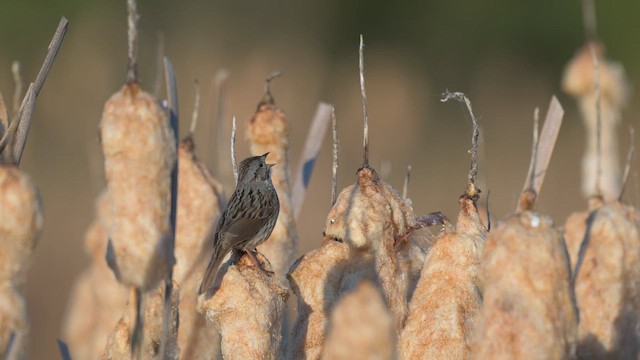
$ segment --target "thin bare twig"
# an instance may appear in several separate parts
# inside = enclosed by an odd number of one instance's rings
[[[460,92],[451,92],[446,89],[442,96],[441,102],[445,102],[452,99],[465,104],[470,115],[473,127],[472,142],[472,147],[470,151],[471,157],[471,164],[468,176],[468,183],[466,192],[466,196],[470,197],[476,197],[480,192],[476,185],[478,170],[478,151],[479,127],[477,119],[473,112],[471,103],[464,93]]]
[[[127,20],[128,34],[128,54],[127,77],[126,76],[127,83],[134,83],[138,81],[137,66],[137,47],[138,37],[137,24],[139,17],[137,11],[137,0],[127,0],[127,4],[128,16]]]
[[[316,108],[311,125],[308,131],[303,150],[297,169],[297,173],[293,187],[291,199],[295,218],[299,216],[315,165],[331,116],[333,105],[322,102],[319,102]]]
[[[15,163],[15,158],[13,154],[14,145],[11,145],[11,140],[17,137],[16,133],[20,124],[20,117],[25,111],[29,117],[32,115],[33,109],[35,106],[35,101],[36,97],[33,88],[35,84],[31,83],[24,97],[17,116],[10,124],[7,130],[0,141],[0,153],[4,154],[5,159],[9,162]],[[7,152],[3,153],[3,152],[7,148]]]
[[[21,66],[19,61],[15,60],[12,64],[11,69],[13,77],[14,83],[14,90],[12,106],[12,115],[15,116],[19,110],[20,102],[21,97],[22,99],[23,84],[23,80],[21,74]]]
[[[596,17],[595,4],[594,0],[582,0],[583,19],[583,23],[585,31],[585,35],[588,40],[596,39],[597,35],[597,26]]]
[[[234,115],[232,121],[232,127],[231,142],[230,146],[231,146],[230,152],[231,150],[231,158],[233,170],[234,179],[236,186],[238,182],[238,165],[236,159],[235,149],[236,137],[236,118]]]
[[[533,186],[535,179],[536,174],[537,156],[539,141],[539,109],[537,106],[534,110],[533,120],[534,120],[533,136],[532,140],[531,161],[531,166],[529,174],[529,182],[530,186]]]
[[[598,56],[596,50],[595,45],[592,43],[589,45],[593,62],[594,78],[595,103],[596,117],[596,175],[595,190],[596,192],[595,196],[602,196],[601,187],[602,166],[601,151],[601,99],[600,70]]]
[[[24,109],[28,102],[27,94],[23,99],[21,105],[12,122],[16,122],[18,127],[15,140],[13,138],[13,162],[17,165],[19,165],[26,141],[31,121],[31,116],[35,105],[35,101],[41,90],[53,64],[58,53],[65,35],[68,28],[68,22],[66,18],[62,17],[51,41],[48,47],[48,51],[42,66],[33,84],[32,90],[33,96],[33,104],[31,109]]]
[[[366,92],[365,86],[364,67],[364,46],[363,37],[364,36],[360,35],[359,58],[359,71],[360,87],[362,99],[364,121],[363,152],[363,162],[362,167],[369,167],[369,150],[368,127],[368,108]]]
[[[275,102],[271,92],[270,85],[272,80],[283,75],[282,71],[277,70],[275,71],[274,71],[270,74],[268,76],[265,80],[264,91],[264,95],[262,100],[259,104],[258,106],[262,105],[263,104],[275,104]]]
[[[164,32],[158,30],[157,34],[156,57],[155,63],[154,78],[153,93],[155,97],[159,99],[161,97],[162,83],[164,73],[164,69],[163,62],[164,57],[165,41]]]
[[[6,104],[3,97],[1,93],[0,94],[0,138],[1,140],[4,135],[4,133],[8,130],[9,124],[9,117],[7,109]]]
[[[623,197],[628,180],[633,159],[635,152],[635,128],[630,125],[629,128],[630,141],[630,145],[627,154],[626,162],[624,171],[622,179],[621,189],[618,198],[619,201],[621,201]]]
[[[532,158],[522,191],[533,190],[537,196],[539,195],[550,161],[560,129],[562,122],[564,111],[561,105],[554,95],[550,102],[545,118],[544,124],[539,134],[535,160]],[[535,171],[533,168],[535,165]]]
[[[171,232],[168,242],[168,259],[169,263],[167,275],[165,282],[165,293],[163,313],[162,335],[159,352],[159,359],[165,359],[168,340],[171,317],[171,300],[173,289],[173,267],[175,263],[175,257],[174,253],[177,222],[178,190],[178,156],[176,156],[171,173],[171,203],[170,218]],[[164,59],[166,88],[167,94],[167,103],[170,122],[174,135],[174,144],[178,149],[179,130],[178,126],[179,122],[178,116],[179,112],[177,87],[175,75],[172,64],[166,56]]]
[[[407,170],[404,181],[403,190],[403,199],[405,199],[406,201],[408,194],[408,188],[411,175],[412,169],[411,165],[408,165]]]
[[[229,71],[225,69],[221,69],[217,71],[213,80],[216,93],[215,105],[216,107],[214,121],[214,125],[210,127],[212,132],[210,139],[211,169],[215,169],[218,176],[220,176],[228,174],[228,167],[223,165],[227,164],[227,160],[224,156],[224,145],[226,142],[226,137],[224,129],[225,121],[225,108],[226,90],[227,88],[226,83],[229,76]],[[217,152],[217,162],[215,155]]]
[[[333,152],[332,175],[331,203],[332,208],[335,204],[337,199],[337,187],[338,165],[338,150],[339,144],[337,126],[337,122],[335,114],[335,107],[332,110],[332,123],[333,145]]]
[[[491,229],[491,225],[490,206],[490,193],[491,195],[490,189],[488,189],[487,194],[485,206],[486,210],[487,224],[487,231],[488,233]]]
[[[194,89],[195,93],[194,98],[194,103],[191,123],[190,125],[189,136],[193,136],[197,123],[200,103],[200,88],[199,83],[197,79],[194,79]]]

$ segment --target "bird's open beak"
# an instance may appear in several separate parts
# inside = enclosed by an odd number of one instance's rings
[[[273,164],[267,164],[268,167],[271,168],[276,165],[275,163]]]
[[[266,160],[266,158],[269,154],[271,152],[266,152],[268,153],[263,154],[261,157],[265,158]]]

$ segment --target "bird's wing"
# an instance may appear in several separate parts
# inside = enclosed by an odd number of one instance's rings
[[[219,230],[220,241],[225,241],[228,246],[235,247],[242,243],[254,237],[266,223],[268,219],[272,217],[277,210],[276,206],[272,203],[267,206],[252,205],[249,201],[244,202],[237,202],[237,207],[235,211],[226,213],[226,217]],[[236,216],[231,216],[233,214]]]

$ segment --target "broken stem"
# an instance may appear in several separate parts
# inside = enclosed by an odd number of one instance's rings
[[[282,71],[276,70],[271,73],[265,80],[265,82],[264,95],[262,100],[258,106],[262,105],[263,104],[269,104],[273,105],[275,102],[270,90],[270,84],[272,80],[283,75]]]
[[[236,118],[234,115],[232,122],[231,147],[231,158],[233,170],[234,179],[236,186],[238,182],[238,167],[236,159],[235,149],[236,137]]]
[[[627,154],[626,162],[624,171],[622,179],[621,190],[618,199],[620,201],[622,200],[624,193],[628,180],[633,159],[635,151],[635,128],[630,125],[629,127],[630,141],[630,145]]]
[[[368,129],[368,109],[366,91],[365,87],[364,68],[364,54],[363,56],[364,46],[363,37],[364,36],[360,35],[359,58],[359,70],[360,88],[361,92],[364,121],[363,151],[363,162],[362,167],[369,167],[369,152]]]
[[[139,17],[137,11],[137,4],[136,0],[127,0],[127,4],[128,16],[127,20],[128,36],[128,56],[127,75],[126,80],[128,84],[135,83],[137,82],[137,40],[138,42],[137,22]]]
[[[189,133],[189,136],[192,137],[195,130],[197,124],[199,111],[200,101],[200,88],[199,83],[197,79],[194,79],[194,89],[195,93],[194,100],[194,104],[192,116]]]
[[[473,127],[472,142],[472,147],[470,151],[471,157],[471,164],[468,176],[468,184],[466,192],[466,196],[470,198],[478,196],[479,192],[480,192],[476,185],[478,170],[478,151],[479,127],[477,119],[473,112],[472,106],[470,100],[461,92],[451,92],[446,89],[442,96],[441,102],[445,102],[452,99],[465,104],[470,115]]]
[[[403,199],[405,199],[406,201],[408,194],[408,187],[410,179],[412,169],[411,165],[408,165],[407,170],[405,177],[403,189]]]
[[[332,175],[332,180],[331,203],[332,208],[335,204],[337,199],[337,187],[338,165],[338,147],[339,143],[338,140],[337,123],[335,113],[335,107],[332,110],[332,123],[333,145],[333,152]]]
[[[14,83],[14,92],[12,106],[12,115],[15,116],[19,109],[20,104],[20,100],[22,96],[23,82],[21,75],[21,66],[19,61],[15,60],[12,64],[11,69],[13,75]]]
[[[595,103],[596,117],[596,176],[595,189],[596,193],[595,196],[602,196],[601,187],[601,172],[602,174],[601,153],[601,97],[600,74],[599,61],[595,46],[593,43],[589,44],[593,62],[594,78]]]

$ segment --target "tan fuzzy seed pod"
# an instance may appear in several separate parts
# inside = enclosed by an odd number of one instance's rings
[[[475,201],[463,195],[459,201],[461,206],[456,230],[445,229],[430,248],[416,289],[412,296],[407,321],[400,338],[399,351],[401,358],[406,359],[426,358],[433,359],[468,359],[470,355],[474,321],[482,303],[479,275],[480,265],[486,234],[486,229],[480,220]]]
[[[550,219],[532,211],[524,211],[513,215],[489,233],[484,249],[481,272],[484,302],[477,318],[471,357],[479,359],[572,359],[575,355],[575,344],[577,332],[577,317],[570,284],[570,265],[564,242],[560,233],[554,229]]]
[[[587,141],[585,153],[582,162],[582,191],[584,196],[589,197],[598,195],[600,190],[605,200],[610,201],[617,199],[620,193],[621,185],[621,179],[618,148],[617,126],[620,121],[622,108],[628,103],[629,93],[629,88],[624,69],[621,64],[605,59],[601,45],[593,41],[584,45],[566,66],[563,76],[562,85],[564,91],[577,98],[585,127],[587,131]],[[597,134],[598,130],[597,123],[598,113],[596,107],[598,88],[600,96],[600,116],[601,120],[600,135],[600,159],[598,157]],[[598,60],[598,68],[599,78],[596,82],[593,51]],[[596,189],[598,173],[598,160],[601,168],[600,189]]]
[[[162,337],[165,288],[165,283],[160,283],[157,288],[142,295],[143,325],[141,360],[159,360],[159,350]],[[104,352],[100,359],[109,360],[131,359],[131,332],[136,315],[136,311],[134,289],[130,293],[129,302],[126,312],[118,322],[110,335]],[[167,342],[166,359],[179,359],[179,349],[177,345],[178,322],[178,307],[180,299],[180,290],[174,281],[170,299],[171,313]]]
[[[76,280],[67,308],[67,312],[63,326],[63,336],[72,354],[77,358],[98,358],[105,348],[108,337],[126,308],[128,293],[126,287],[119,283],[108,266],[105,259],[107,244],[107,230],[110,226],[111,205],[109,196],[107,191],[103,191],[97,200],[96,209],[96,217],[85,234],[85,248],[92,261],[89,267],[82,272]]]
[[[189,137],[181,141],[178,152],[179,158],[178,204],[175,251],[177,264],[174,269],[174,280],[181,286],[180,317],[180,325],[178,335],[178,344],[180,348],[182,359],[211,359],[216,357],[219,352],[220,335],[215,327],[206,325],[205,318],[197,312],[197,291],[212,250],[211,242],[213,228],[217,222],[224,204],[223,191],[222,187],[211,175],[204,164],[196,158],[193,140]]]
[[[105,161],[105,171],[108,188],[112,198],[112,209],[113,223],[108,233],[113,245],[113,266],[115,274],[123,284],[149,290],[153,289],[166,274],[170,254],[168,254],[170,201],[170,174],[176,155],[174,135],[165,113],[153,96],[140,89],[136,83],[126,85],[106,102],[100,126],[100,133]]]
[[[417,223],[412,209],[398,194],[392,187],[381,181],[373,169],[366,167],[359,170],[357,174],[357,183],[346,188],[339,194],[337,201],[327,217],[325,232],[328,237],[341,240],[350,247],[371,253],[375,259],[376,272],[383,290],[385,298],[394,317],[397,331],[402,329],[408,311],[407,298],[410,275],[405,273],[405,267],[401,265],[398,249],[402,247],[407,240],[403,238]]]
[[[252,262],[249,256],[245,254],[233,265],[223,265],[214,284],[217,289],[213,295],[206,293],[199,296],[198,301],[199,311],[205,314],[208,322],[212,322],[220,331],[222,342],[221,348],[224,359],[230,360],[237,359],[281,359],[282,325],[288,291],[280,285],[278,279],[267,275]],[[258,258],[268,270],[268,263],[260,253]]]
[[[345,244],[325,238],[322,245],[319,249],[313,250],[303,256],[292,265],[288,277],[292,291],[298,299],[297,316],[291,329],[291,334],[285,345],[285,359],[319,359],[324,345],[329,318],[327,310],[333,307],[334,303],[338,301],[340,281],[349,256],[349,247]]]
[[[276,189],[280,205],[279,216],[273,232],[267,241],[258,248],[259,252],[265,255],[273,267],[274,271],[283,282],[296,253],[298,239],[291,199],[291,191],[289,145],[289,125],[285,115],[275,104],[270,97],[265,96],[265,100],[261,101],[256,112],[247,124],[246,137],[250,143],[251,154],[256,156],[269,152],[267,162],[277,164],[272,169],[272,181]]]
[[[640,238],[638,232],[638,223],[640,216],[635,209],[619,202],[605,203],[592,201],[590,212],[581,212],[573,214],[566,220],[565,231],[572,260],[576,262],[585,237],[589,238],[575,282],[576,299],[580,310],[580,321],[578,337],[578,357],[583,358],[616,358],[623,359],[635,357],[640,349],[640,339],[638,331],[640,324],[640,249]],[[587,220],[591,224],[587,228]],[[590,233],[585,234],[588,228]]]
[[[391,314],[378,287],[368,280],[363,280],[355,288],[340,299],[333,309],[327,337],[322,357],[324,359],[347,359],[351,360],[382,359],[395,359],[395,325]]]
[[[24,296],[17,286],[24,281],[32,252],[43,226],[43,213],[38,191],[30,177],[13,165],[0,164],[0,220],[0,275],[0,349],[6,349],[12,334],[16,338],[12,346],[12,353],[19,359],[26,358],[26,346],[29,327]]]

